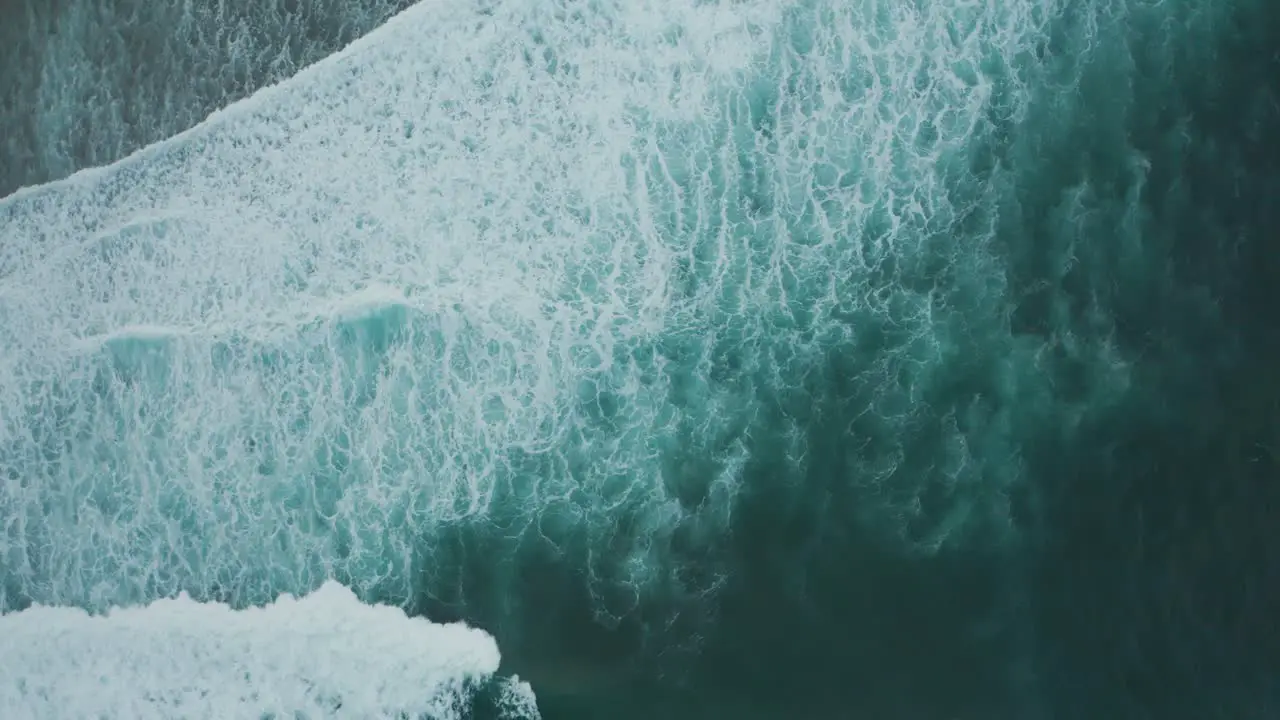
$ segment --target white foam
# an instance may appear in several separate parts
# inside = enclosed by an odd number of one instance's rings
[[[424,304],[504,305],[524,316],[541,316],[541,300],[563,283],[562,269],[576,261],[589,228],[568,221],[568,203],[584,210],[627,208],[630,194],[618,164],[640,137],[626,122],[627,108],[642,107],[670,118],[699,119],[711,79],[748,66],[750,54],[765,51],[749,29],[779,12],[774,2],[757,2],[733,12],[692,2],[664,3],[662,10],[597,11],[561,28],[554,14],[508,2],[485,13],[457,0],[439,0],[414,6],[345,50],[283,82],[212,115],[202,124],[107,167],[82,171],[63,181],[21,190],[0,203],[0,296],[13,311],[28,313],[35,331],[14,341],[25,349],[64,349],[72,331],[99,334],[127,325],[204,329],[268,325],[287,310],[334,305],[333,296],[370,281],[401,290],[430,289]],[[549,72],[527,37],[536,28],[570,71]],[[675,44],[658,37],[676,27],[685,35]],[[676,88],[669,76],[702,68]],[[653,103],[654,92],[671,95],[671,102]],[[659,280],[666,267],[648,269]]]
[[[961,14],[888,1],[678,0],[436,1],[419,4],[337,55],[119,163],[0,199],[0,603],[34,601],[102,608],[187,590],[257,603],[338,575],[360,594],[401,597],[462,582],[431,546],[450,547],[453,532],[504,533],[501,551],[515,553],[525,537],[590,548],[588,583],[624,588],[610,614],[632,612],[631,590],[655,593],[697,582],[686,595],[702,598],[717,572],[680,573],[684,527],[708,539],[726,531],[771,389],[803,390],[830,361],[829,342],[891,323],[898,344],[863,360],[880,446],[860,460],[859,505],[897,532],[929,483],[968,488],[1001,509],[1008,495],[979,462],[964,462],[961,480],[906,472],[898,460],[961,428],[922,424],[903,407],[920,407],[898,368],[950,363],[947,337],[974,337],[967,312],[949,310],[922,254],[948,251],[945,229],[971,215],[949,194],[949,174],[964,173],[967,142],[985,127],[995,81],[967,65],[984,57],[1016,57],[1043,35],[1024,3],[977,3]],[[1004,275],[978,240],[955,251],[957,298],[999,309]],[[800,426],[787,431],[791,458],[810,457]],[[995,189],[964,203],[994,202]]]
[[[115,609],[104,616],[91,616],[80,609],[38,606],[0,617],[0,716],[8,720],[91,717],[116,720],[257,718],[261,717],[358,718],[396,717],[398,713],[444,719],[458,716],[468,690],[497,672],[500,651],[485,632],[458,624],[443,625],[405,616],[399,609],[361,604],[350,590],[331,581],[301,600],[285,595],[269,606],[235,611],[225,605],[197,603],[185,596],[155,602],[147,607]],[[526,688],[511,687],[509,704],[530,718],[533,707]]]
[[[539,513],[538,501],[631,475],[641,498],[666,522],[674,513],[644,438],[676,431],[659,409],[665,386],[613,361],[664,333],[672,310],[672,241],[645,219],[657,212],[633,188],[652,122],[698,125],[721,85],[770,50],[766,29],[783,14],[778,0],[709,4],[696,0],[598,4],[501,2],[484,9],[460,0],[437,0],[416,5],[340,53],[127,159],[0,199],[0,482],[13,480],[0,505],[9,533],[0,535],[0,554],[11,568],[40,567],[48,582],[6,573],[20,598],[99,608],[153,596],[146,582],[164,574],[165,591],[207,589],[220,572],[274,592],[304,588],[320,567],[339,570],[355,584],[386,572],[407,591],[409,544],[460,516],[484,516],[515,455],[577,452],[563,438],[590,386],[629,395],[611,423],[642,430],[588,442],[619,447],[574,478],[552,473],[516,478],[525,517]],[[44,433],[16,408],[65,407],[79,439],[126,435],[93,460],[77,448],[53,465],[36,459]],[[336,525],[305,532],[283,497],[314,490]],[[345,336],[398,335],[373,352],[340,347]],[[604,502],[586,521],[611,534],[618,511]],[[352,459],[328,462],[330,441],[350,432]],[[406,511],[422,516],[412,530],[393,518]],[[180,534],[169,524],[172,511],[187,514]],[[48,496],[92,498],[73,508]]]

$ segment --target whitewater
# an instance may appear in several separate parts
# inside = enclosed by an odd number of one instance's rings
[[[516,680],[492,683],[500,657],[493,639],[475,628],[409,621],[399,609],[362,605],[348,589],[330,581],[300,601],[286,594],[267,607],[235,611],[223,605],[194,603],[185,593],[174,599],[158,600],[146,608],[113,609],[107,616],[91,617],[80,609],[37,607],[0,617],[5,649],[0,699],[6,717],[21,719],[62,717],[129,718],[333,717],[337,718],[414,717],[447,720],[469,716],[464,702],[486,691],[497,717],[538,718],[530,688]]]
[[[408,597],[443,534],[468,530],[555,547],[585,536],[601,612],[623,614],[645,593],[679,581],[678,534],[709,537],[728,525],[756,406],[754,385],[770,383],[802,405],[804,389],[790,387],[837,342],[857,342],[857,319],[898,326],[880,364],[923,371],[953,349],[956,318],[940,306],[958,287],[910,287],[928,280],[921,265],[961,255],[975,303],[998,301],[999,273],[983,270],[984,248],[930,248],[930,231],[964,219],[937,175],[982,123],[992,87],[969,66],[931,68],[920,50],[949,28],[906,7],[883,18],[883,58],[854,30],[862,13],[832,11],[830,36],[821,39],[776,3],[602,7],[594,11],[434,2],[414,8],[333,58],[121,163],[12,196],[3,204],[4,402],[8,602],[68,603],[100,608],[184,590],[246,604],[337,576],[362,591]],[[999,485],[970,477],[959,417],[946,417],[936,442],[951,444],[950,466],[923,480],[955,488],[975,515],[999,518]],[[1035,19],[1004,11],[975,16],[959,47],[1036,42]],[[874,393],[889,432],[909,414],[910,397],[892,385]],[[910,543],[936,546],[969,514],[949,507]],[[899,73],[934,74],[914,98],[889,93]],[[841,82],[824,65],[864,65],[860,83]],[[896,504],[906,511],[923,488],[904,487]],[[872,459],[887,476],[900,449]],[[40,414],[44,426],[30,427],[17,412]],[[690,592],[709,590],[711,578],[686,583]],[[772,60],[777,77],[750,77]],[[869,486],[868,501],[894,502]]]
[[[869,717],[934,717],[951,701],[974,717],[1044,718],[1029,559],[1051,499],[1026,487],[1030,472],[1055,466],[1125,404],[1149,401],[1150,332],[1129,322],[1133,308],[1158,306],[1195,327],[1219,328],[1225,303],[1184,282],[1150,199],[1173,185],[1158,150],[1183,154],[1195,131],[1189,110],[1156,131],[1143,124],[1145,69],[1207,62],[1231,8],[1206,2],[633,0],[539,2],[432,0],[411,6],[345,48],[122,158],[0,197],[0,714],[6,717],[538,717],[534,698],[621,698],[691,681],[734,684],[696,662],[751,655],[746,627],[812,682],[776,679],[779,705],[717,705],[703,717],[775,717],[813,689],[930,630],[964,648],[913,663],[921,676],[955,665],[963,677],[931,698],[907,677],[861,689]],[[934,628],[923,612],[895,626],[879,586],[941,599],[968,614],[960,630]],[[812,629],[826,622],[838,651],[787,646],[785,624]]]

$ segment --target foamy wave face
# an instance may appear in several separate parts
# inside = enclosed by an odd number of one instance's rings
[[[142,147],[192,127],[215,110],[296,73],[385,22],[390,16],[410,5],[412,0],[229,0],[156,3],[143,0],[15,0],[6,6],[0,41],[0,147],[7,159],[0,171],[0,196],[24,186],[61,178],[81,168],[111,163]]]
[[[537,542],[583,562],[602,617],[617,619],[654,594],[700,597],[719,584],[713,549],[730,527],[746,468],[759,448],[782,451],[795,478],[807,472],[815,378],[848,372],[837,418],[847,432],[857,517],[906,552],[931,552],[976,530],[1004,532],[1008,486],[1018,474],[1005,398],[1035,380],[1029,352],[1006,335],[1004,273],[992,254],[994,190],[964,179],[999,172],[980,154],[983,142],[1019,118],[1026,102],[1013,60],[1042,43],[1055,3],[948,5],[925,11],[897,2],[706,2],[498,3],[482,9],[449,0],[415,6],[345,52],[120,163],[8,198],[0,210],[0,459],[0,579],[5,606],[35,602],[101,607],[178,592],[255,603],[338,576],[359,593],[398,598],[461,581],[440,570],[447,538],[473,532],[512,555]],[[968,363],[975,351],[999,360],[960,401],[941,370]]]
[[[11,720],[59,717],[90,717],[115,719],[269,717],[409,717],[448,720],[465,717],[476,694],[494,682],[499,716],[510,720],[538,718],[528,687],[517,680],[492,681],[499,664],[498,648],[487,634],[461,625],[435,625],[421,619],[407,619],[399,609],[362,605],[347,588],[330,582],[301,600],[286,595],[266,607],[235,611],[223,605],[194,603],[187,597],[158,601],[145,608],[116,609],[96,618],[79,609],[38,607],[0,617],[0,706]]]

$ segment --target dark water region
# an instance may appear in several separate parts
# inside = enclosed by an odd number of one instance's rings
[[[1011,474],[1008,524],[982,524],[962,541],[930,543],[958,497],[923,494],[919,524],[887,522],[866,512],[865,458],[885,455],[867,443],[905,448],[901,472],[928,474],[947,462],[928,407],[909,425],[910,437],[882,437],[864,415],[880,396],[865,385],[863,365],[900,341],[889,326],[853,341],[836,340],[798,388],[745,378],[757,406],[742,496],[727,534],[708,540],[691,527],[671,551],[687,572],[717,575],[715,599],[658,594],[594,598],[584,578],[591,546],[524,544],[514,556],[495,536],[464,529],[434,547],[439,576],[462,579],[401,600],[436,620],[467,619],[497,636],[508,668],[533,682],[545,718],[867,718],[871,720],[1251,720],[1280,714],[1280,318],[1280,7],[1256,0],[1206,5],[1166,2],[1067,3],[1051,41],[1004,76],[1035,87],[1025,116],[1010,117],[993,97],[990,126],[957,170],[956,198],[995,199],[954,228],[953,242],[963,243],[963,229],[995,226],[1009,303],[1004,316],[976,301],[939,376],[915,382],[938,415],[950,408],[985,479]],[[208,110],[295,70],[259,63],[202,74],[175,49],[145,49],[122,34],[81,51],[170,57],[135,86],[122,77],[100,81],[122,91],[107,105],[67,91],[87,108],[120,113],[123,121],[98,125],[85,115],[47,130],[32,72],[54,45],[4,41],[4,33],[51,27],[59,13],[28,4],[0,34],[7,56],[0,81],[6,148],[0,193],[112,159],[197,120]],[[381,21],[391,4],[352,21],[304,30],[287,23],[242,26],[306,41],[293,62],[300,65]],[[282,11],[281,17],[335,18],[356,4],[316,2],[313,11]],[[68,31],[87,39],[120,22],[101,18]],[[77,132],[75,122],[110,128],[110,138]],[[113,17],[160,13],[141,4]],[[600,605],[631,609],[601,621]],[[192,33],[227,25],[203,19]],[[802,435],[803,463],[791,450]],[[200,79],[174,86],[175,74]]]
[[[1057,44],[1043,48],[1041,89],[1027,117],[973,156],[974,172],[1003,184],[998,223],[1015,297],[1008,326],[1016,341],[1032,344],[1050,391],[1016,399],[1023,479],[1013,498],[1019,543],[977,541],[914,559],[885,544],[852,515],[849,422],[859,411],[858,358],[833,349],[829,367],[808,391],[815,402],[805,427],[813,460],[798,478],[785,451],[757,434],[745,499],[727,549],[733,565],[710,629],[688,656],[655,648],[648,681],[625,692],[611,686],[599,697],[546,683],[539,699],[547,717],[833,718],[922,719],[1264,718],[1280,711],[1280,384],[1280,48],[1280,8],[1244,1],[1203,23],[1175,3],[1152,6],[1110,26],[1104,17],[1087,33],[1066,14]],[[631,633],[580,632],[570,654],[597,671],[640,647],[643,628]],[[967,370],[961,362],[949,391],[962,395],[992,391],[994,358],[980,350]]]
[[[1003,185],[997,214],[1016,302],[1008,325],[1017,342],[1032,343],[1050,391],[1016,398],[1023,479],[1013,496],[1019,543],[974,541],[914,559],[865,530],[852,513],[849,422],[859,411],[858,358],[833,351],[826,374],[813,380],[808,472],[794,478],[786,452],[757,437],[749,488],[730,541],[733,564],[712,629],[691,657],[659,665],[668,675],[624,701],[615,691],[599,699],[540,697],[548,717],[649,717],[949,719],[1264,718],[1280,712],[1280,392],[1280,68],[1280,7],[1244,2],[1203,23],[1173,2],[1085,31],[1066,14],[1057,44],[1043,48],[1041,89],[1027,117],[973,156],[974,170]],[[962,362],[948,390],[961,395],[990,391],[997,359],[980,350],[967,370]],[[1197,28],[1185,35],[1170,31],[1182,22]],[[990,172],[994,156],[1008,174]]]
[[[1082,92],[1080,122],[1046,146],[1044,173],[1070,157],[1083,157],[1101,172],[1122,166],[1099,138],[1120,133],[1151,162],[1136,223],[1118,213],[1098,217],[1080,238],[1093,246],[1065,291],[1080,307],[1098,295],[1106,297],[1117,343],[1133,361],[1133,385],[1108,405],[1090,408],[1072,433],[1048,432],[1028,452],[1036,461],[1028,480],[1038,506],[1031,582],[1041,683],[1055,717],[1196,718],[1261,718],[1280,712],[1280,574],[1275,561],[1280,550],[1275,520],[1280,509],[1280,386],[1276,372],[1280,359],[1280,157],[1280,17],[1274,4],[1235,4],[1198,42],[1154,52],[1170,43],[1160,22],[1129,28],[1131,56],[1099,67]],[[1144,248],[1137,267],[1125,265],[1136,239]],[[1124,62],[1132,63],[1131,81],[1114,72]],[[1121,115],[1116,96],[1131,96]],[[1110,193],[1114,199],[1130,189],[1118,184]],[[1053,234],[1051,219],[1038,229]]]

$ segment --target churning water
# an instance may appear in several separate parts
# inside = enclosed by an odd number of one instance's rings
[[[426,0],[140,3],[74,1],[7,6],[2,21],[0,206],[0,613],[0,716],[23,717],[455,717],[995,720],[1266,717],[1280,701],[1280,525],[1280,280],[1280,12],[1264,0]]]

